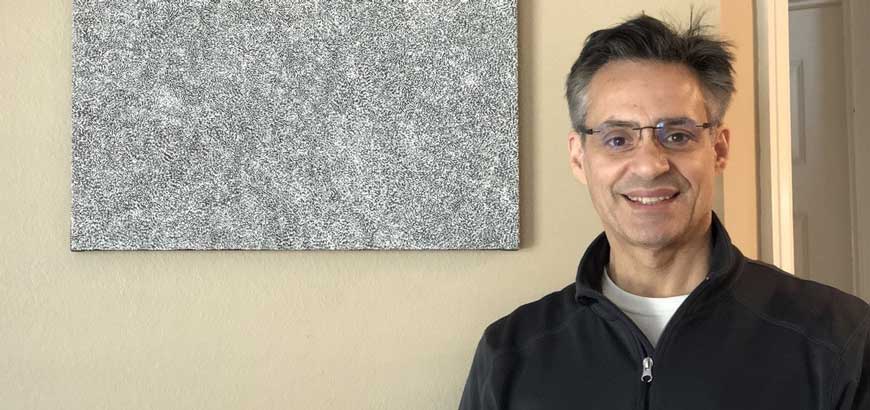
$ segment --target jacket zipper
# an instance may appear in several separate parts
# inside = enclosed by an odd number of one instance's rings
[[[650,392],[651,385],[653,378],[652,368],[654,363],[652,357],[648,356],[642,360],[642,373],[641,380],[645,385],[643,389],[644,392],[643,397],[643,409],[648,410],[650,406],[649,400]]]
[[[698,297],[709,283],[712,275],[711,273],[690,293],[663,330],[659,340],[658,349],[654,348],[649,340],[631,319],[609,299],[599,292],[599,299],[610,306],[616,313],[634,336],[639,343],[639,351],[642,357],[640,361],[641,376],[640,381],[645,385],[642,389],[643,394],[642,401],[643,409],[648,410],[650,405],[650,392],[653,375],[652,371],[657,353],[661,354],[661,349],[664,345],[662,342],[668,339],[664,336],[674,332],[672,329],[676,326],[688,308],[691,302],[698,298]]]
[[[642,360],[642,372],[641,381],[647,383],[651,383],[653,378],[652,372],[653,360],[649,355]]]
[[[645,410],[649,408],[649,392],[652,380],[652,374],[653,358],[655,350],[647,337],[627,315],[617,306],[600,292],[596,292],[598,300],[609,306],[614,313],[620,318],[620,320],[634,338],[638,345],[639,360],[640,380],[643,385],[641,388],[642,396],[640,402],[641,410]]]

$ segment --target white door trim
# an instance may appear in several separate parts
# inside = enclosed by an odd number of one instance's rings
[[[788,4],[787,0],[756,1],[758,107],[759,213],[760,259],[772,263],[789,272],[794,272],[794,251],[790,119]]]

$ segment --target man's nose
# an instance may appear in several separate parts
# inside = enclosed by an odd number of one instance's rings
[[[642,135],[640,137],[639,145],[635,151],[635,155],[630,160],[631,168],[636,175],[649,179],[652,179],[669,171],[670,167],[670,163],[666,149],[659,144],[652,129],[640,130],[641,133],[648,132],[648,134]]]

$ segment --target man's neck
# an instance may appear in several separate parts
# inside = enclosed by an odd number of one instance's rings
[[[610,260],[608,271],[613,282],[622,289],[636,295],[648,297],[668,297],[688,294],[708,275],[710,263],[711,232],[709,228],[696,239],[673,247],[655,249],[633,246],[617,240],[611,241]]]

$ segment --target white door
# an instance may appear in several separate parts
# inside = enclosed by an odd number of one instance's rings
[[[795,275],[833,286],[850,293],[857,294],[856,283],[853,271],[853,261],[850,159],[850,140],[847,124],[846,62],[845,58],[843,5],[837,1],[791,1],[789,5],[789,26],[792,151]]]

